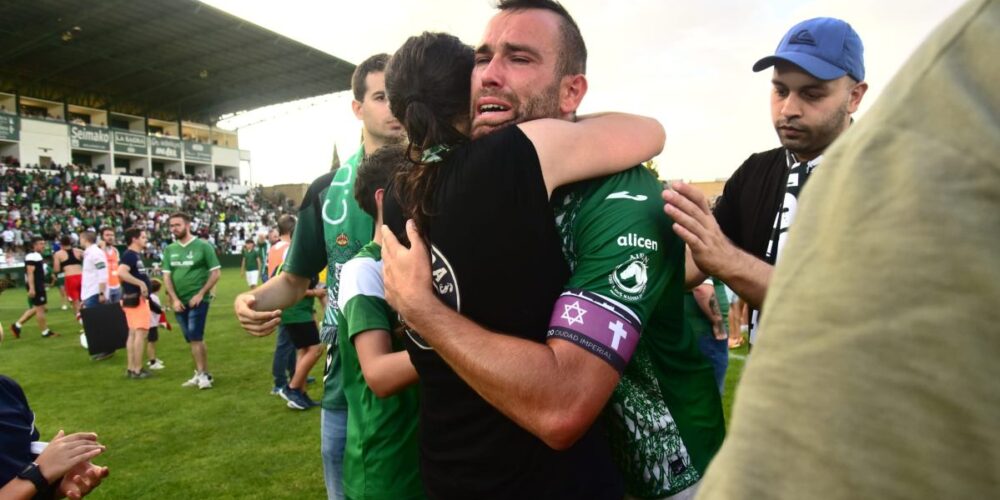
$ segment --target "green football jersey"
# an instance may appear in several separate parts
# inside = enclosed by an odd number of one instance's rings
[[[365,381],[353,340],[356,335],[373,330],[385,330],[390,337],[394,351],[404,351],[402,343],[392,332],[397,323],[396,314],[385,301],[379,245],[373,242],[364,247],[356,256],[344,265],[341,276],[341,290],[338,322],[339,350],[342,363],[343,387],[348,407],[347,436],[343,462],[344,489],[348,498],[424,498],[423,489],[420,479],[417,429],[419,405],[418,391],[415,385],[386,398],[377,397]]]
[[[300,276],[309,277],[318,275],[323,268],[327,268],[327,303],[321,327],[321,340],[327,344],[327,355],[324,376],[324,394],[320,404],[326,410],[342,410],[347,407],[342,390],[340,359],[337,350],[336,316],[340,269],[362,246],[371,241],[374,227],[373,219],[359,207],[353,195],[356,171],[364,154],[363,146],[335,171],[320,177],[311,185],[298,212],[298,219],[290,248],[284,264],[286,271]],[[322,241],[317,240],[322,233]]]
[[[259,271],[259,264],[260,254],[256,248],[250,251],[242,250],[242,256],[244,260],[244,267],[246,271]]]
[[[210,272],[221,267],[213,246],[206,241],[197,237],[193,237],[185,244],[175,241],[169,245],[164,252],[162,264],[163,273],[169,273],[177,296],[182,302],[187,303],[207,283]],[[209,295],[205,295],[204,301],[210,301]]]
[[[660,497],[674,494],[697,482],[723,440],[725,430],[721,404],[712,369],[699,350],[695,338],[684,329],[684,242],[671,230],[671,221],[664,215],[660,184],[647,169],[637,167],[613,176],[580,183],[558,190],[552,198],[565,255],[573,273],[566,289],[582,299],[570,307],[577,307],[585,296],[600,296],[617,310],[637,319],[642,329],[638,343],[605,412],[616,459],[625,476],[628,494],[640,497]],[[571,318],[578,321],[584,319],[578,309]]]

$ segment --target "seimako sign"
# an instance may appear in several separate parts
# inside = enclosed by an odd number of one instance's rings
[[[154,136],[150,136],[150,141],[151,155],[159,157],[179,160],[181,157],[181,141],[176,139]]]
[[[92,150],[107,151],[110,149],[111,137],[107,129],[88,126],[75,125],[71,124],[70,129],[71,148],[75,149],[79,148]]]
[[[124,153],[140,155],[146,155],[148,151],[147,137],[141,134],[119,131],[112,131],[114,148],[116,153]]]

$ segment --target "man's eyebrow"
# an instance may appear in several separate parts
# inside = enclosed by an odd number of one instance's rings
[[[502,44],[502,50],[505,52],[511,52],[513,53],[520,52],[529,54],[537,58],[541,58],[542,54],[536,49],[530,46],[506,42]],[[475,52],[477,54],[491,54],[495,52],[492,46],[488,44],[483,44],[476,47]]]
[[[509,42],[504,44],[505,51],[510,52],[520,52],[527,53],[537,58],[541,58],[541,53],[536,49],[532,47],[525,45],[514,44]]]

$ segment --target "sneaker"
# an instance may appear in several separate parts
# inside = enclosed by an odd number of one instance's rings
[[[15,339],[20,338],[20,334],[22,329],[17,323],[13,323],[11,327],[12,332],[14,333],[14,337]]]
[[[278,388],[277,394],[283,399],[288,402],[292,402],[292,393],[295,389],[291,389],[287,384],[285,386]]]
[[[305,410],[311,407],[311,400],[301,391],[293,389],[288,389],[286,392],[288,396],[286,407],[299,410]]]
[[[151,377],[151,373],[143,369],[138,372],[134,372],[128,369],[127,372],[126,377],[130,379],[143,379]]]
[[[207,373],[202,373],[197,383],[198,389],[205,389],[212,388],[212,383],[214,379],[213,379],[211,375]]]
[[[152,373],[145,368],[141,368],[139,372],[138,373],[138,378],[148,378],[152,376]]]
[[[49,330],[48,333],[44,333],[42,334],[42,338],[49,338],[57,337],[61,336],[57,333],[53,331]]]
[[[272,395],[276,395],[280,396],[280,391],[281,393],[282,387],[280,386],[274,386],[271,390],[270,394]]]
[[[182,384],[182,387],[193,387],[198,386],[201,377],[199,373],[195,370],[193,377]]]
[[[165,364],[159,359],[155,359],[147,361],[147,367],[151,370],[161,370],[165,368]]]
[[[104,353],[99,353],[92,355],[91,356],[91,360],[94,361],[102,361],[108,359],[113,356],[114,352],[108,352]]]

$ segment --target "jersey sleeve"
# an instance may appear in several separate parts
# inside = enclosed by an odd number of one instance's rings
[[[367,258],[356,258],[347,262],[341,272],[340,292],[338,298],[338,305],[344,318],[347,322],[347,337],[352,339],[355,334],[374,329],[391,330],[391,320],[386,314],[389,309],[384,297],[384,287],[380,269],[373,259]]]
[[[296,224],[287,258],[284,263],[284,271],[303,277],[311,277],[316,275],[327,266],[327,256],[324,235],[323,206],[327,190],[334,177],[335,172],[330,172],[316,179],[310,186],[301,203]]]
[[[571,341],[606,360],[621,373],[635,348],[642,330],[657,304],[668,282],[683,277],[683,245],[670,228],[670,222],[662,211],[659,183],[647,172],[634,168],[610,178],[597,187],[589,189],[572,223],[572,252],[575,260],[571,277],[554,308],[548,336]]]
[[[221,265],[216,254],[214,246],[210,243],[206,241],[202,240],[203,242],[202,248],[205,255],[204,256],[207,267],[209,271],[221,268]]]

